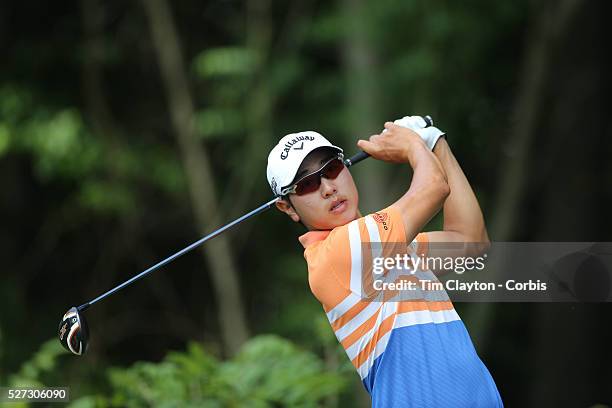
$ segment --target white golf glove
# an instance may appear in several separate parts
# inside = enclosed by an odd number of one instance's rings
[[[427,124],[423,117],[419,116],[406,116],[393,122],[400,126],[408,128],[414,131],[419,134],[429,149],[433,151],[435,145],[439,138],[446,134],[436,127],[432,126],[427,127],[426,128]]]

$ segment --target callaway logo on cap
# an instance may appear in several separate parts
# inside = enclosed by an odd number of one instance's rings
[[[327,139],[317,132],[311,131],[304,131],[302,132],[289,134],[283,137],[271,151],[268,157],[267,172],[267,178],[272,190],[275,195],[280,195],[283,187],[287,187],[293,180],[302,162],[310,152],[321,147],[331,147],[343,153],[342,149],[331,144]]]

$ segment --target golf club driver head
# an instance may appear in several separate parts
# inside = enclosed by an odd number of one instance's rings
[[[71,307],[64,315],[59,325],[58,334],[60,342],[65,349],[76,355],[83,355],[87,349],[89,337],[88,325],[76,307]]]

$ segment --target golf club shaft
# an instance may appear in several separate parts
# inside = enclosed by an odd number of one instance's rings
[[[253,210],[196,241],[183,249],[168,257],[119,285],[88,302],[77,307],[78,311],[82,312],[92,305],[111,295],[138,280],[143,278],[163,266],[194,249],[200,245],[213,238],[230,228],[253,216],[258,214],[270,208],[281,197],[276,197]],[[361,152],[348,159],[345,162],[348,167],[368,157],[367,153]]]
[[[253,216],[258,214],[270,208],[279,198],[277,197],[262,205],[227,224],[200,239],[142,272],[134,276],[128,280],[88,302],[79,306],[77,310],[81,311],[85,310],[90,306],[109,296],[127,286],[151,273],[161,267],[196,248],[200,245],[213,238],[230,228]]]

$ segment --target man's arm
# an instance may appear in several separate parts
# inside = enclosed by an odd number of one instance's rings
[[[445,171],[451,192],[444,203],[443,210],[444,221],[443,226],[443,231],[427,232],[429,242],[459,242],[480,243],[480,245],[471,245],[463,255],[476,256],[487,250],[489,246],[489,239],[485,224],[483,215],[475,195],[466,177],[451,150],[445,138],[440,138],[437,142],[433,151]]]
[[[393,205],[401,211],[407,242],[411,242],[433,216],[438,212],[449,195],[449,184],[443,167],[439,160],[427,147],[419,135],[412,130],[387,122],[385,124],[386,132],[370,137],[369,141],[359,140],[358,146],[373,157],[380,160],[397,163],[407,163],[413,168],[413,177],[407,192]]]

